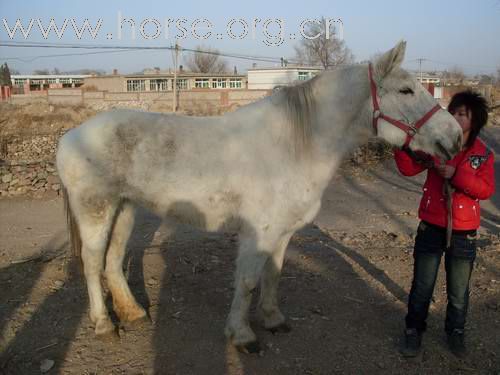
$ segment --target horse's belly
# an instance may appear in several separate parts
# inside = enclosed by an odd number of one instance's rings
[[[161,217],[172,219],[178,222],[191,225],[206,231],[227,231],[232,232],[239,231],[241,224],[240,214],[241,204],[241,196],[232,192],[227,191],[199,196],[182,196],[180,195],[173,199],[167,195],[161,199],[147,199],[144,205],[149,208]]]

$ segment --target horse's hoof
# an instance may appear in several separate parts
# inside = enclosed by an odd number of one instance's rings
[[[258,341],[254,341],[243,345],[238,345],[236,346],[238,351],[242,353],[249,354],[257,354],[261,352],[262,351],[260,345]]]
[[[290,325],[286,322],[282,323],[277,326],[269,328],[266,329],[273,334],[284,333],[289,333],[291,330],[292,329]]]
[[[117,328],[113,326],[113,330],[108,330],[97,332],[96,330],[96,336],[99,340],[104,342],[107,343],[115,343],[120,341],[120,337]]]
[[[145,328],[151,325],[152,321],[148,315],[144,315],[144,316],[134,320],[130,321],[125,321],[121,323],[121,327],[125,329],[126,330],[137,330]]]

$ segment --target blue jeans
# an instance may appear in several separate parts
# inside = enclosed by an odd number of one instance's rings
[[[429,307],[433,292],[439,267],[443,252],[445,253],[446,286],[448,303],[446,312],[445,331],[449,334],[455,329],[464,329],[469,299],[469,283],[476,254],[476,231],[453,231],[450,249],[446,249],[446,229],[429,224],[425,222],[421,222],[416,236],[414,250],[414,269],[412,285],[409,297],[406,328],[415,328],[420,332],[425,331]]]

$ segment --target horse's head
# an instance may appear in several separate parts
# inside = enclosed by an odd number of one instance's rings
[[[373,124],[376,129],[377,135],[392,144],[398,146],[406,145],[415,150],[420,150],[449,160],[460,150],[462,142],[462,130],[451,114],[440,107],[432,96],[412,75],[400,68],[405,53],[406,43],[402,41],[392,49],[385,53],[374,61],[369,67],[369,74],[371,82],[371,97],[370,101],[373,108]]]

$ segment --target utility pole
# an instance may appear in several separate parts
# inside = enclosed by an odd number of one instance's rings
[[[173,104],[172,108],[172,112],[176,113],[177,103],[177,74],[178,58],[179,46],[176,39],[175,47],[174,64],[174,70],[173,91],[173,98],[172,102]]]
[[[427,59],[422,58],[418,58],[417,60],[419,63],[419,71],[420,83],[422,84],[423,77],[422,72],[422,62],[426,60]]]

